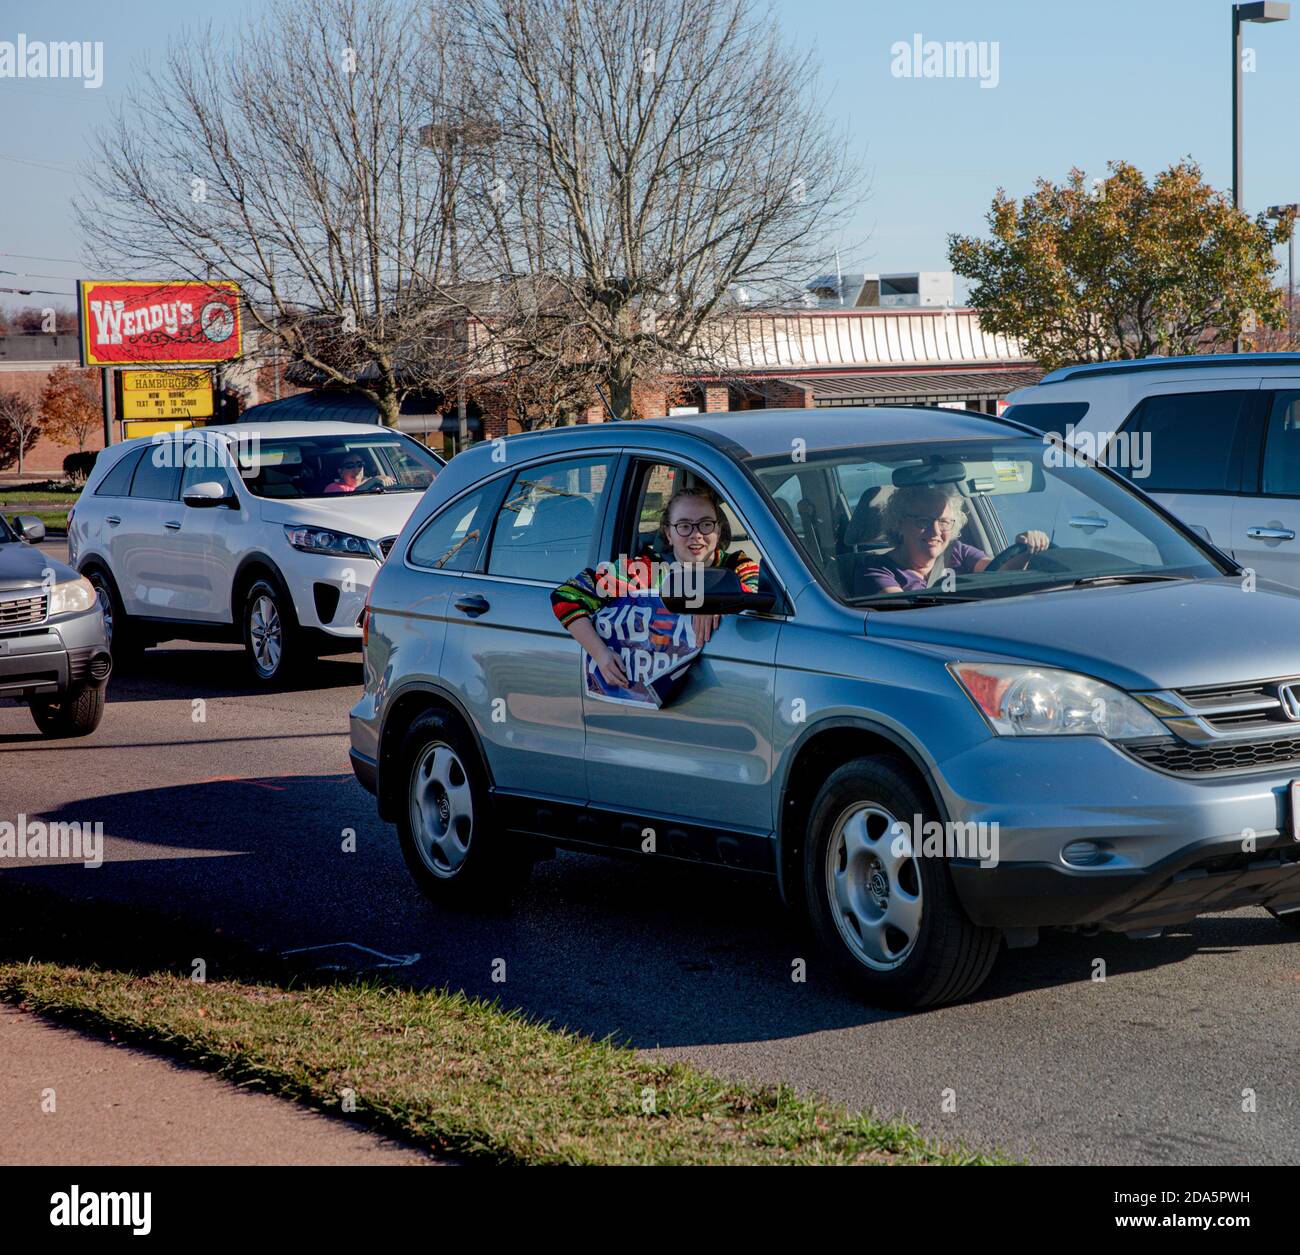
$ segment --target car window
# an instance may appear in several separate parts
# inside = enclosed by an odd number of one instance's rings
[[[924,442],[908,445],[808,450],[808,468],[863,485],[849,526],[833,545],[802,543],[809,562],[830,589],[845,600],[909,604],[906,596],[921,593],[975,600],[1017,595],[1094,579],[1210,578],[1220,573],[1214,561],[1145,501],[1105,472],[1080,460],[1055,461],[1044,458],[1042,440],[1020,435],[1004,441]],[[770,494],[786,487],[790,474],[788,457],[752,460],[759,483]],[[1048,547],[1033,552],[1011,548],[1021,532],[1042,532]],[[939,594],[929,593],[931,575],[943,576],[949,565],[955,580]]]
[[[1279,391],[1273,394],[1265,440],[1262,474],[1262,492],[1267,495],[1300,497],[1300,391]]]
[[[135,466],[144,451],[144,448],[137,448],[120,457],[108,472],[95,491],[95,496],[127,496]]]
[[[376,434],[363,428],[354,435],[327,435],[277,438],[261,437],[239,445],[237,456],[240,472],[249,491],[257,497],[272,498],[332,497],[357,492],[422,492],[433,482],[442,464],[421,444],[397,432]]]
[[[1044,433],[1064,435],[1068,426],[1078,424],[1090,409],[1088,402],[1053,402],[1049,403],[1027,403],[1013,404],[1003,414],[1004,418],[1022,423]]]
[[[491,507],[497,495],[497,487],[492,485],[470,493],[458,499],[435,515],[414,540],[408,552],[408,559],[413,565],[448,571],[469,571],[475,569],[486,531]]]
[[[1250,399],[1257,394],[1250,391],[1226,390],[1210,392],[1156,395],[1145,398],[1123,429],[1124,435],[1139,438],[1136,446],[1129,439],[1129,462],[1142,462],[1144,450],[1149,459],[1149,467],[1115,467],[1145,490],[1153,492],[1202,492],[1234,494],[1240,491],[1240,474],[1235,456],[1236,438]],[[1143,469],[1150,471],[1145,477],[1138,472]]]
[[[506,493],[493,528],[487,570],[490,574],[558,583],[568,579],[588,564],[592,539],[600,518],[599,507],[612,472],[613,458],[593,457],[547,463],[520,471]]]
[[[151,445],[140,459],[131,483],[130,496],[134,498],[169,501],[177,498],[181,467],[177,446],[172,440]]]
[[[632,478],[635,506],[632,516],[635,520],[636,534],[617,538],[618,553],[633,556],[648,551],[660,558],[668,558],[671,549],[663,539],[660,529],[662,514],[675,492],[682,487],[692,487],[703,484],[712,489],[721,500],[722,512],[730,531],[729,551],[741,550],[764,566],[762,553],[756,541],[747,531],[744,523],[714,485],[686,467],[663,463],[642,463]]]

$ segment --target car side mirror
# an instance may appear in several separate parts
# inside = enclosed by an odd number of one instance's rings
[[[218,481],[204,481],[190,486],[183,495],[183,501],[186,506],[196,508],[211,508],[225,505],[230,499],[224,486]]]
[[[734,614],[746,610],[769,612],[776,603],[776,595],[770,591],[749,593],[744,590],[735,572],[727,568],[703,568],[690,576],[679,567],[673,570],[660,595],[666,609],[676,614]]]
[[[46,533],[45,525],[38,517],[31,515],[19,515],[14,517],[13,523],[14,529],[22,540],[31,544],[39,543],[45,539]]]

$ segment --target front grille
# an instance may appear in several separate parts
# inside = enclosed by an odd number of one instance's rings
[[[46,593],[41,593],[17,598],[0,598],[0,629],[40,623],[46,618]]]
[[[382,557],[386,560],[397,538],[396,534],[388,537],[381,538],[377,543],[379,547]]]
[[[1205,686],[1175,690],[1175,694],[1193,717],[1201,720],[1213,730],[1227,732],[1257,729],[1262,732],[1295,723],[1286,713],[1279,690],[1283,685],[1300,684],[1300,678],[1285,678],[1229,685]]]
[[[1255,770],[1295,764],[1300,767],[1300,736],[1262,741],[1234,741],[1205,743],[1194,745],[1184,742],[1144,744],[1127,747],[1132,754],[1153,767],[1178,774],[1205,774]]]

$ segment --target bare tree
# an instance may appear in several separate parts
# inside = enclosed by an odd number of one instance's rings
[[[313,381],[358,391],[372,399],[384,421],[395,425],[402,397],[413,388],[451,389],[468,368],[459,302],[452,292],[450,207],[459,166],[421,141],[421,127],[466,110],[475,90],[464,66],[450,66],[444,51],[451,41],[438,8],[397,0],[275,0],[232,51],[210,30],[172,45],[160,71],[149,75],[97,138],[97,157],[87,171],[92,193],[78,202],[80,224],[99,264],[121,273],[237,279],[264,355],[299,362]]]
[[[499,137],[465,185],[491,229],[491,248],[503,274],[545,277],[559,288],[588,363],[620,418],[632,416],[632,382],[642,375],[725,369],[722,349],[744,307],[734,295],[743,286],[752,300],[784,299],[826,260],[859,184],[859,168],[846,143],[826,122],[812,59],[787,51],[769,8],[753,0],[461,0],[467,54],[486,90],[478,105],[499,127]],[[545,360],[547,322],[503,308],[477,311],[515,351]]]
[[[39,411],[32,401],[15,391],[2,391],[0,398],[0,465],[16,459],[20,476],[25,473],[25,455],[36,443],[42,433]]]

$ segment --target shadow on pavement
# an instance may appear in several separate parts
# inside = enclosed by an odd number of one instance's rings
[[[501,911],[450,910],[426,902],[408,877],[392,829],[377,820],[372,799],[346,774],[215,781],[91,798],[41,818],[104,824],[106,862],[98,869],[74,865],[11,868],[0,874],[0,893],[34,885],[53,892],[52,905],[21,943],[39,959],[74,946],[78,962],[147,962],[187,972],[198,937],[220,937],[243,954],[274,958],[282,973],[298,978],[327,969],[498,999],[551,1023],[642,1047],[776,1040],[895,1018],[899,1014],[866,1007],[838,986],[812,940],[781,906],[770,881],[711,869],[565,853],[538,865],[531,882]],[[1294,942],[1294,933],[1261,913],[1206,918],[1155,941],[1046,932],[1038,948],[1005,953],[976,1002],[1089,981],[1098,957],[1112,976],[1181,962],[1200,950],[1238,950]],[[116,923],[103,930],[88,923],[114,905]],[[0,932],[10,937],[13,917],[0,905]],[[796,960],[807,962],[807,981],[792,980]],[[376,963],[374,952],[398,964]]]

